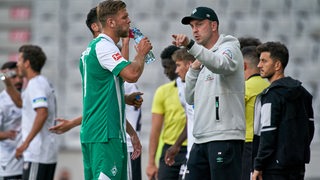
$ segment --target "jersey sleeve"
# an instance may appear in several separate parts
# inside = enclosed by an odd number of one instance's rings
[[[130,64],[130,61],[126,60],[121,54],[120,50],[119,49],[116,45],[111,42],[110,42],[107,40],[103,40],[96,44],[96,52],[98,60],[100,64],[103,68],[107,69],[112,72],[115,76],[118,76],[122,69],[126,67],[126,66]]]
[[[136,83],[132,83],[124,82],[125,95],[126,94],[131,94],[131,93],[139,91],[137,86]]]
[[[277,142],[278,128],[277,124],[279,124],[279,119],[281,119],[281,111],[280,102],[279,98],[278,98],[274,96],[270,93],[269,93],[262,99],[261,116],[261,122],[262,126],[260,139],[260,143],[258,153],[256,158],[255,159],[255,169],[258,170],[263,170],[265,167],[266,162],[270,162],[270,160],[277,147]]]
[[[48,97],[47,97],[45,88],[44,83],[41,83],[33,81],[28,83],[31,83],[28,85],[30,89],[29,93],[30,92],[33,92],[29,94],[31,98],[32,104],[32,108],[34,109],[38,108],[43,107],[47,108],[48,106]]]

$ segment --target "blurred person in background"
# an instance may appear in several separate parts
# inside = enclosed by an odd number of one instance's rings
[[[21,109],[16,106],[5,89],[0,94],[0,179],[8,180],[13,179],[18,180],[22,180],[23,164],[23,159],[16,159],[15,154],[16,148],[22,143],[21,124],[21,115],[22,117]],[[0,73],[7,73],[11,70],[11,76],[6,77],[17,90],[21,93],[23,82],[23,78],[19,73],[17,69],[17,62],[7,62],[2,65]]]
[[[252,38],[241,38],[239,40],[242,47],[241,51],[243,55],[244,61],[244,69],[245,81],[245,106],[246,128],[246,135],[243,153],[242,168],[242,180],[250,180],[251,176],[251,172],[253,171],[253,157],[256,156],[252,153],[253,149],[254,123],[254,107],[256,96],[271,84],[265,79],[260,76],[260,72],[257,66],[259,62],[259,55],[256,50],[256,43],[249,43],[256,41],[252,41]]]
[[[174,164],[174,158],[179,151],[181,146],[186,139],[187,139],[187,151],[186,158],[188,161],[190,151],[192,146],[194,142],[194,138],[192,134],[193,124],[193,118],[194,114],[193,105],[189,105],[185,100],[185,76],[190,66],[195,60],[194,56],[188,53],[186,49],[185,48],[181,48],[173,53],[172,58],[176,65],[176,69],[175,71],[181,79],[183,85],[178,87],[179,89],[179,95],[180,101],[185,110],[187,119],[187,122],[184,128],[184,129],[177,140],[171,147],[167,149],[165,156],[165,160],[166,164],[170,166]],[[186,163],[181,166],[181,167],[179,179],[183,179],[185,178],[186,168],[187,168]]]
[[[141,124],[141,117],[142,115],[141,108],[139,107],[127,105],[125,110],[126,114],[126,118],[138,135],[140,138]],[[135,159],[128,159],[128,174],[130,175],[130,179],[135,180],[140,180],[142,179],[141,160],[141,156],[140,156]],[[125,94],[131,94],[139,91],[138,87],[136,83],[129,83],[125,82],[124,85]],[[134,150],[129,134],[127,134],[127,143],[128,157],[132,157],[131,156]]]
[[[250,37],[242,37],[238,38],[238,39],[240,43],[240,49],[241,49],[248,46],[257,46],[261,44],[261,42],[258,38]]]
[[[193,55],[196,59],[192,64],[189,69],[186,76],[186,103],[194,105],[194,126],[193,133],[195,140],[188,159],[186,179],[189,180],[201,179],[222,180],[234,180],[241,179],[241,169],[243,145],[245,137],[245,133],[244,80],[244,75],[243,58],[240,49],[240,43],[234,36],[219,34],[219,21],[215,11],[207,7],[197,7],[191,14],[182,19],[182,24],[190,25],[195,41],[190,39],[185,34],[176,34],[172,35],[174,45],[187,47],[189,53]]]
[[[257,155],[254,162],[254,171],[252,177],[253,180],[261,179],[266,180],[303,180],[305,172],[305,164],[310,162],[310,146],[314,133],[314,117],[312,105],[312,96],[302,85],[300,81],[285,76],[284,72],[289,60],[289,53],[287,47],[279,42],[267,42],[258,46],[257,50],[260,55],[260,60],[258,66],[262,78],[267,78],[271,84],[270,86],[257,96],[255,107],[255,122],[260,124],[254,127],[259,127],[260,141]]]
[[[185,112],[179,100],[179,92],[178,87],[182,86],[182,80],[178,78],[175,72],[176,67],[175,63],[172,59],[172,54],[180,48],[170,45],[163,50],[161,54],[161,62],[164,69],[164,74],[168,77],[171,82],[165,84],[158,87],[154,95],[152,107],[152,124],[149,143],[149,157],[146,172],[148,179],[171,180],[169,179],[175,180],[179,178],[179,172],[182,164],[186,161],[187,143],[185,140],[177,155],[174,160],[174,163],[169,167],[165,162],[165,154],[167,149],[174,144],[185,127],[186,121],[186,117]],[[156,164],[156,157],[157,149],[162,151],[159,162],[159,169]],[[160,138],[163,146],[159,144]],[[161,149],[157,148],[160,146]]]
[[[137,54],[133,60],[129,61],[122,56],[117,45],[120,39],[129,35],[130,20],[126,8],[126,4],[121,1],[116,1],[108,0],[99,3],[97,10],[98,14],[98,18],[102,27],[102,33],[90,42],[87,48],[82,54],[80,61],[80,70],[82,78],[83,98],[83,115],[80,136],[83,155],[85,179],[127,179],[127,153],[125,129],[130,134],[134,150],[131,158],[136,159],[141,154],[141,145],[138,136],[130,124],[126,123],[124,115],[125,105],[123,85],[124,81],[131,82],[136,82],[142,74],[144,67],[144,59],[146,55],[152,48],[150,41],[145,36],[136,47]],[[91,159],[97,159],[93,163]]]
[[[54,125],[54,120],[56,116],[56,102],[55,91],[51,83],[47,79],[47,78],[40,73],[46,61],[46,55],[38,45],[24,45],[19,48],[19,54],[17,66],[19,71],[28,81],[28,83],[21,95],[14,85],[9,81],[4,81],[6,85],[7,91],[16,105],[22,108],[22,122],[21,126],[22,136],[22,143],[17,147],[15,155],[17,159],[23,158],[24,162],[23,167],[23,179],[29,180],[42,179],[53,180],[57,161],[58,146],[57,143],[56,135],[51,133],[48,129]]]

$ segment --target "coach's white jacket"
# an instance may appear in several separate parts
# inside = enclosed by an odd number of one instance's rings
[[[202,70],[195,70],[190,68],[186,76],[186,89],[185,93],[186,97],[186,101],[190,104],[194,104],[194,125],[193,134],[195,138],[195,143],[203,143],[212,141],[231,140],[245,140],[245,106],[244,99],[245,91],[243,59],[240,49],[240,43],[235,37],[223,35],[220,35],[219,39],[213,47],[209,50],[202,46],[195,43],[188,51],[191,54],[203,64]]]

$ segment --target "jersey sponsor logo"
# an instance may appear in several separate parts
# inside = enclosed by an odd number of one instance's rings
[[[223,54],[225,56],[229,59],[232,59],[233,58],[233,54],[232,54],[231,50],[228,49],[224,51]]]
[[[121,54],[119,52],[117,53],[112,55],[112,58],[116,61],[117,61],[122,58]]]
[[[214,80],[214,76],[211,74],[207,74],[205,78],[205,81],[210,81]]]
[[[45,97],[38,97],[40,98],[33,99],[33,103],[36,103],[47,102],[47,98]]]

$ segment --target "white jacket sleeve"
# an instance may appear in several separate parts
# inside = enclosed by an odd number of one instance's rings
[[[195,70],[191,68],[190,67],[186,75],[186,82],[185,97],[186,101],[189,105],[193,105],[194,103],[194,97],[195,87],[198,77],[200,70]]]
[[[240,62],[234,59],[234,57],[239,57],[234,53],[236,52],[234,48],[231,44],[228,48],[228,46],[220,46],[219,49],[215,50],[216,51],[209,50],[200,45],[195,43],[192,47],[188,52],[193,55],[197,59],[208,69],[212,72],[218,74],[230,74],[236,71],[238,68]]]

